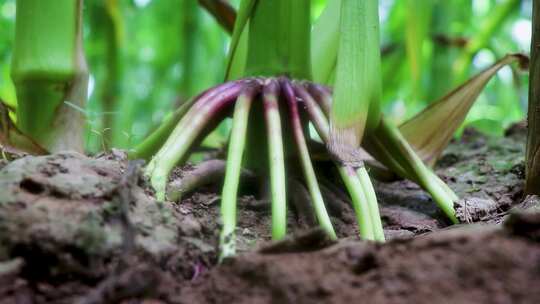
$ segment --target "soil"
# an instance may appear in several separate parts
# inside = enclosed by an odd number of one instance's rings
[[[249,189],[243,189],[239,204],[237,239],[239,255],[218,265],[216,252],[219,233],[219,185],[209,186],[185,197],[180,203],[157,203],[140,172],[141,163],[127,161],[121,150],[91,157],[75,153],[63,153],[47,156],[11,156],[15,159],[0,161],[0,303],[344,303],[361,300],[372,303],[540,303],[540,198],[523,194],[525,129],[517,124],[509,130],[504,138],[488,138],[468,129],[459,141],[451,144],[437,166],[437,172],[462,199],[457,205],[459,217],[464,224],[451,226],[426,193],[409,181],[375,182],[387,240],[384,244],[359,240],[353,211],[347,203],[346,194],[339,191],[328,192],[325,196],[340,241],[331,241],[318,229],[310,227],[310,219],[295,212],[302,207],[296,203],[289,213],[289,238],[279,242],[269,242],[270,213],[268,201],[258,197]],[[191,166],[177,170],[177,178]],[[302,189],[292,194],[302,198]]]

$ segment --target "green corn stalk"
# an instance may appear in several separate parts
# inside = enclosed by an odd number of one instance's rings
[[[244,76],[286,76],[297,79],[311,79],[310,44],[310,1],[304,0],[291,1],[287,0],[258,0],[249,21],[248,50],[246,65]]]
[[[11,75],[16,88],[18,106],[17,113],[19,130],[26,134],[50,152],[65,150],[83,151],[83,138],[84,116],[79,109],[83,108],[87,95],[88,72],[82,46],[82,0],[56,0],[53,6],[49,1],[35,0],[17,0],[16,25],[15,41]]]

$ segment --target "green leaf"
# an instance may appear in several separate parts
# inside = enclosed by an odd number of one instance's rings
[[[377,124],[380,115],[379,106],[381,91],[381,69],[379,43],[378,0],[361,1],[349,0],[343,0],[341,10],[341,21],[334,95],[334,101],[332,105],[330,117],[331,133],[329,147],[330,151],[340,160],[355,163],[359,161],[356,155],[366,128],[372,129]]]
[[[434,164],[448,144],[452,138],[455,132],[463,122],[467,114],[475,101],[491,78],[503,67],[518,60],[522,65],[526,65],[528,59],[525,55],[519,54],[509,54],[491,66],[449,93],[439,100],[433,103],[421,112],[400,126],[400,130],[403,135],[412,146],[423,161],[430,165]]]
[[[242,0],[236,17],[234,29],[233,34],[231,40],[228,58],[227,63],[227,67],[225,77],[226,80],[231,80],[233,77],[232,71],[234,70],[234,66],[241,64],[245,64],[245,62],[239,62],[238,59],[242,57],[241,55],[242,53],[245,61],[245,52],[237,52],[239,45],[243,45],[245,43],[239,43],[245,38],[241,38],[245,36],[247,40],[247,27],[248,21],[258,1],[259,0]]]
[[[311,53],[313,80],[318,83],[325,84],[331,84],[332,79],[331,79],[336,67],[339,39],[339,32],[341,13],[341,4],[342,0],[329,0],[329,2],[320,16],[315,23],[312,30]]]

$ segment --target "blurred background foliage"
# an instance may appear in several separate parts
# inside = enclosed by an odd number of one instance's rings
[[[84,19],[85,50],[91,71],[88,103],[85,112],[88,119],[86,141],[88,151],[97,151],[105,147],[117,147],[128,148],[139,142],[169,114],[182,101],[223,80],[225,59],[229,38],[210,15],[199,6],[196,0],[85,0]],[[384,111],[394,120],[400,122],[412,116],[431,102],[443,96],[454,87],[509,52],[529,52],[530,46],[532,0],[380,0],[381,35],[383,58]],[[469,114],[465,123],[489,134],[500,135],[509,124],[524,118],[527,99],[527,75],[506,66],[489,84]],[[9,74],[14,28],[15,0],[0,0],[0,98],[12,105],[16,105],[16,98]],[[208,146],[220,146],[226,139],[228,124],[224,124],[205,141]],[[318,16],[328,0],[313,0],[313,19]],[[239,0],[229,0],[235,7]]]

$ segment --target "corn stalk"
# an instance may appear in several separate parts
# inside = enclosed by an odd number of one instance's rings
[[[17,0],[15,43],[11,75],[15,84],[18,104],[17,114],[19,130],[26,134],[50,152],[65,150],[83,151],[83,137],[84,117],[80,109],[84,107],[87,95],[88,72],[82,45],[82,0],[58,0],[53,4],[47,1],[37,0]]]

